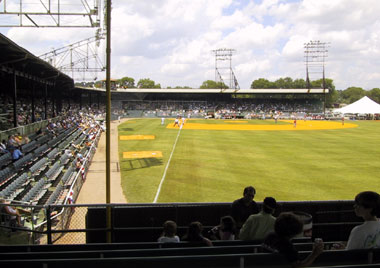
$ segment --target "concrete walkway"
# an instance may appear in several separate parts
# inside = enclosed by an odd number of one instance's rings
[[[106,203],[106,133],[103,132],[99,141],[97,150],[95,154],[84,183],[76,201],[76,204],[99,204]],[[119,122],[114,120],[111,124],[111,177],[110,181],[111,203],[128,203],[123,193],[121,185],[121,177],[119,169],[118,144],[118,133],[117,129]],[[72,215],[68,229],[85,229],[85,217],[88,209],[80,207],[75,209],[74,213]],[[53,243],[57,244],[73,244],[86,243],[85,233],[68,233],[64,235]],[[121,123],[127,120],[129,119],[122,119]]]
[[[76,204],[93,204],[106,203],[106,133],[103,132],[99,141],[98,147],[87,175],[85,183],[84,183],[77,199]],[[119,169],[118,140],[118,133],[117,128],[120,122],[116,121],[111,121],[111,177],[110,181],[111,203],[126,203],[127,201],[123,193],[121,185],[121,177]],[[124,119],[120,121],[123,122],[129,119]]]

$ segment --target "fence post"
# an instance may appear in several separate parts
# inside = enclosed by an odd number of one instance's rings
[[[51,208],[50,210],[50,206],[49,204],[46,208],[47,227],[47,242],[48,244],[52,244],[52,240],[51,227],[51,218],[50,214]]]

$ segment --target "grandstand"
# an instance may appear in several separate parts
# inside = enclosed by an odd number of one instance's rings
[[[281,267],[285,260],[278,254],[264,253],[257,241],[214,242],[214,248],[207,248],[185,242],[173,246],[153,241],[160,235],[162,223],[169,218],[178,222],[178,234],[184,234],[189,221],[200,220],[205,226],[205,234],[219,222],[219,218],[230,213],[231,203],[117,204],[74,205],[84,183],[104,128],[100,119],[104,119],[104,91],[86,88],[75,88],[71,79],[5,37],[0,35],[1,89],[2,128],[1,141],[12,135],[23,136],[23,142],[19,144],[25,156],[15,162],[10,152],[0,155],[0,197],[15,205],[29,210],[32,214],[23,218],[26,229],[11,225],[9,220],[2,218],[0,239],[0,264],[4,267],[54,267],[90,265],[94,267],[124,266],[157,267]],[[323,116],[323,91],[319,90],[232,90],[201,90],[195,89],[171,90],[131,89],[127,90],[115,90],[112,94],[113,117],[168,117],[189,115],[193,117],[238,118],[270,117],[279,112],[283,118],[299,117],[303,119],[305,114]],[[295,244],[304,257],[313,249],[311,240],[316,237],[325,239],[327,250],[336,242],[347,238],[352,228],[362,222],[352,211],[353,201],[338,201],[300,202],[282,202],[280,211],[301,211],[309,213],[313,219],[313,237],[305,237]],[[349,251],[324,251],[315,265],[326,267],[336,266],[343,267],[376,267],[380,262],[380,253],[377,249]],[[112,210],[111,230],[107,229],[106,218],[106,207]],[[63,239],[72,234],[78,234],[86,239],[71,240]],[[73,223],[76,216],[85,224],[79,227]],[[76,245],[58,245],[63,243]]]

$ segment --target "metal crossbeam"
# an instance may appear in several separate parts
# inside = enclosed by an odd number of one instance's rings
[[[26,1],[24,0],[0,0],[0,27],[78,27],[82,27],[86,28],[91,27],[100,27],[101,11],[100,4],[102,0],[72,0],[68,1],[52,0]]]

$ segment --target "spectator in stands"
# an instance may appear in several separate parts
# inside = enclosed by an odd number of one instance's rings
[[[161,236],[161,237],[158,238],[158,242],[169,243],[175,243],[180,242],[180,240],[178,236],[176,235],[177,229],[177,224],[173,221],[167,220],[163,225],[163,232]]]
[[[3,140],[2,141],[0,144],[0,153],[3,154],[8,153],[9,151],[8,152],[6,142],[7,141]]]
[[[1,216],[7,215],[10,217],[10,221],[17,221],[17,223],[16,227],[23,227],[22,223],[21,222],[21,213],[27,214],[31,214],[31,212],[27,210],[19,208],[15,208],[14,206],[6,205],[4,204],[10,204],[7,202],[2,198],[0,198],[0,204],[2,204],[2,206],[0,208],[0,212]]]
[[[314,261],[323,251],[324,245],[322,241],[318,241],[314,243],[312,251],[310,255],[303,260],[299,260],[298,252],[292,244],[291,239],[303,231],[303,223],[295,214],[287,212],[288,213],[281,213],[275,222],[274,229],[274,233],[269,234],[264,241],[263,246],[264,250],[275,253],[275,251],[285,256],[290,263],[291,263],[292,267],[306,267],[311,265]]]
[[[235,240],[236,229],[236,225],[234,219],[230,216],[225,216],[220,219],[220,224],[210,230],[210,235],[213,240]]]
[[[274,231],[274,226],[276,218],[272,216],[277,206],[276,200],[272,197],[266,197],[263,202],[262,209],[258,214],[251,215],[244,224],[240,231],[239,239],[244,240],[264,240],[268,234]]]
[[[235,221],[238,229],[239,230],[247,219],[251,214],[257,214],[259,211],[257,203],[253,200],[256,193],[255,187],[249,186],[244,189],[243,196],[242,198],[236,200],[232,203],[232,207],[231,214]]]
[[[18,145],[15,140],[13,135],[11,135],[8,137],[7,146],[7,150],[10,151],[11,151],[17,147]]]
[[[182,239],[183,241],[196,242],[207,245],[208,246],[213,246],[212,242],[208,239],[203,236],[202,233],[203,227],[201,223],[197,221],[190,223],[190,224],[188,228],[187,233]]]
[[[21,145],[24,143],[23,138],[19,133],[16,133],[16,135],[14,135],[14,139],[16,143],[20,146]]]
[[[21,151],[20,147],[16,147],[12,152],[11,150],[12,156],[12,158],[14,162],[23,157],[23,153]]]
[[[380,248],[380,220],[376,217],[380,215],[380,196],[378,193],[371,191],[364,191],[355,196],[355,201],[354,208],[356,216],[363,218],[364,222],[362,225],[357,226],[353,228],[351,232],[348,240],[346,249],[350,250],[354,249],[373,248]],[[334,244],[334,249],[344,249],[344,244]]]
[[[378,193],[370,191],[366,191],[358,194],[355,198],[355,203],[354,208],[356,215],[363,218],[365,222],[361,225],[354,228],[351,232],[347,245],[347,249],[352,249],[367,248],[380,247],[380,220],[376,217],[380,215],[380,197]]]

